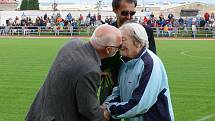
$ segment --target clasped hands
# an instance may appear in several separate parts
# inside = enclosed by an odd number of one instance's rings
[[[110,118],[110,114],[107,109],[107,105],[105,103],[100,106],[100,107],[103,111],[103,116],[104,114],[103,118],[104,117],[103,121],[108,121]]]

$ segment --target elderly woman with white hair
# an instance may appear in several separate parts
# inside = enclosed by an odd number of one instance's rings
[[[112,94],[108,97],[103,105],[104,108],[105,106],[113,118],[118,119],[124,118],[125,121],[174,121],[174,117],[170,95],[170,92],[168,84],[168,80],[166,72],[163,64],[159,58],[153,52],[148,49],[148,39],[147,34],[143,26],[139,24],[135,23],[128,23],[119,28],[122,34],[122,47],[120,50],[120,54],[123,55],[121,59],[123,63],[119,71],[118,81],[119,85],[114,88]]]

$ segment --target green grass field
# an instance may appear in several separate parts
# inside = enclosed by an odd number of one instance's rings
[[[169,41],[161,40],[157,41],[158,53],[165,65],[168,74],[174,111],[176,121],[215,121],[215,41]],[[10,39],[0,38],[0,121],[23,121],[27,111],[34,98],[35,95],[41,86],[58,51],[68,39],[27,39],[29,38],[21,39]]]

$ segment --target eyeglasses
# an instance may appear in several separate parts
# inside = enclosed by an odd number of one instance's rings
[[[118,49],[118,50],[122,48],[122,44],[119,46],[109,46],[107,47],[112,47]]]
[[[135,11],[128,11],[124,10],[126,11],[121,11],[121,15],[124,16],[128,16],[128,15],[132,16],[137,12]]]

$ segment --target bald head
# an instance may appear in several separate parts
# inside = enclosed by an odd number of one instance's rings
[[[110,25],[104,24],[105,25],[100,25],[100,26],[96,28],[91,38],[91,40],[90,40],[93,46],[98,49],[101,48],[103,48],[107,46],[120,46],[122,42],[122,36],[120,30],[115,27]]]

